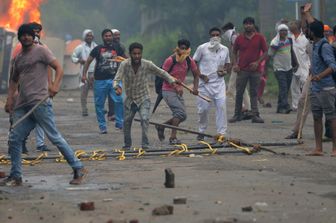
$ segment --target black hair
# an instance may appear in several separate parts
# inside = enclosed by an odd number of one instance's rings
[[[104,29],[101,34],[102,38],[106,33],[110,32],[113,36],[113,34],[111,30],[112,29]]]
[[[336,35],[336,24],[333,28],[333,34]]]
[[[220,28],[224,31],[229,30],[234,28],[234,26],[232,22],[229,22],[225,24]]]
[[[217,32],[221,33],[221,29],[220,29],[217,27],[213,27],[209,30],[209,34],[210,34],[214,31],[219,31]]]
[[[247,23],[251,24],[255,24],[255,22],[254,18],[250,17],[246,17],[243,21],[243,24],[249,24]]]
[[[324,36],[324,25],[321,21],[314,19],[314,22],[310,23],[309,26],[309,30],[313,33],[315,37],[319,38],[323,38]]]
[[[21,36],[25,34],[31,35],[34,39],[35,37],[35,33],[31,25],[29,24],[23,24],[19,27],[18,31],[17,36],[18,34],[18,38],[20,41]]]
[[[134,42],[130,44],[129,48],[129,52],[131,55],[131,52],[135,49],[141,49],[139,50],[143,51],[143,45],[142,44],[137,42]]]
[[[190,47],[190,41],[186,39],[182,39],[178,40],[178,43],[177,44],[179,48],[181,45],[185,45],[187,48],[188,50]]]
[[[37,30],[42,31],[42,25],[36,22],[30,22],[32,23],[28,23],[32,26],[33,30]]]

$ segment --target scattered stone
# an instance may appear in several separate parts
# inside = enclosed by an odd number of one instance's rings
[[[45,218],[41,217],[40,216],[40,220],[43,220]]]
[[[166,188],[174,188],[175,186],[175,176],[171,169],[170,168],[166,168],[168,169],[165,169],[165,182],[164,184]]]
[[[80,210],[83,211],[93,211],[95,209],[94,202],[83,202],[81,203],[80,204]]]
[[[254,209],[250,206],[245,206],[247,207],[242,207],[242,212],[250,212]]]
[[[14,218],[12,216],[8,216],[8,220],[9,218],[10,220]]]
[[[111,219],[106,223],[127,223],[127,221],[126,220],[116,219]]]
[[[46,197],[43,196],[41,196],[40,199],[42,200]]]
[[[174,207],[170,205],[166,205],[159,207],[155,208],[152,212],[152,215],[157,216],[168,215],[172,215],[173,213]]]
[[[148,206],[151,204],[148,202],[147,202],[142,205]]]
[[[215,204],[220,204],[218,205],[222,204],[222,201],[218,201],[220,200],[216,201],[215,200]]]
[[[187,202],[187,198],[185,197],[176,197],[173,199],[173,203],[176,204],[186,204]]]
[[[144,211],[144,208],[141,207],[137,210]]]
[[[130,220],[129,223],[138,223],[140,222],[136,219],[132,219],[134,220]]]
[[[233,223],[238,222],[238,220],[234,218],[230,219],[224,219],[217,218],[213,219],[208,219],[203,222],[206,223]]]
[[[102,202],[110,202],[114,200],[111,198],[107,198],[102,200],[104,201]]]

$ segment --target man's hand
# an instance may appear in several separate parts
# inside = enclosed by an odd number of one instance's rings
[[[198,77],[201,79],[206,83],[210,82],[209,81],[209,78],[205,75],[202,74]]]
[[[259,63],[260,62],[256,61],[252,63],[250,63],[249,67],[252,71],[256,71],[258,69]]]
[[[14,112],[13,111],[14,105],[14,100],[9,98],[8,97],[4,108],[5,110],[5,112],[10,113]]]
[[[85,84],[87,82],[87,78],[86,75],[82,75],[81,82]]]
[[[122,89],[119,85],[116,89],[115,87],[115,91],[118,96],[122,94]]]
[[[311,81],[320,81],[322,79],[320,75],[315,75],[311,77]]]
[[[193,89],[194,90],[190,92],[194,95],[198,95],[198,93],[199,95],[198,88],[194,86]]]
[[[78,62],[83,65],[87,62],[86,61],[82,59],[79,59]]]
[[[56,95],[59,91],[60,90],[59,87],[58,87],[53,84],[51,85],[49,85],[49,96],[52,97],[56,96]]]
[[[239,64],[235,64],[232,68],[233,71],[237,73],[241,70],[240,69],[238,65]]]
[[[307,3],[304,5],[303,12],[305,13],[310,12],[312,8],[312,3]]]
[[[172,83],[172,87],[176,90],[177,94],[181,96],[183,95],[183,87],[179,84],[177,82],[173,82],[175,83]],[[180,80],[179,83],[181,83]]]

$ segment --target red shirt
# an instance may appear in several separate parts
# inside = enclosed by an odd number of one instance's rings
[[[188,69],[188,65],[186,60],[185,60],[181,63],[176,63],[170,73],[170,75],[174,77],[182,82],[184,82],[187,74]],[[165,71],[169,71],[169,70],[173,64],[173,60],[172,56],[169,56],[165,61],[162,67]],[[163,90],[172,91],[177,91],[166,81],[164,81],[163,84],[162,88]],[[191,65],[190,63],[190,69],[192,72],[196,72],[197,70],[197,66],[195,62],[192,58],[188,57],[190,58]]]
[[[258,33],[255,33],[253,37],[250,39],[245,36],[245,34],[240,34],[237,38],[234,44],[234,50],[238,51],[239,57],[238,65],[241,70],[246,71],[252,71],[249,67],[250,64],[256,61],[260,58],[261,54],[261,52],[263,53],[267,52],[267,46],[266,41],[264,36]],[[259,63],[258,71],[261,72],[261,67]]]

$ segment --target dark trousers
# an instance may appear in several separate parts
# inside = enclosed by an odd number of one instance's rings
[[[258,96],[258,90],[260,82],[261,74],[257,72],[254,72],[240,71],[237,76],[236,83],[236,90],[235,111],[235,115],[240,116],[241,116],[242,110],[243,95],[248,81],[249,83],[249,88],[251,107],[252,112],[254,116],[258,116],[259,115],[258,106],[258,99],[257,94]]]
[[[286,110],[290,109],[290,106],[288,102],[288,92],[289,92],[293,74],[292,70],[288,70],[290,71],[275,71],[275,76],[278,82],[279,89],[278,100],[277,112],[281,111],[282,110]]]
[[[110,117],[114,116],[115,112],[114,114],[114,102],[110,96],[108,96],[108,117]]]

